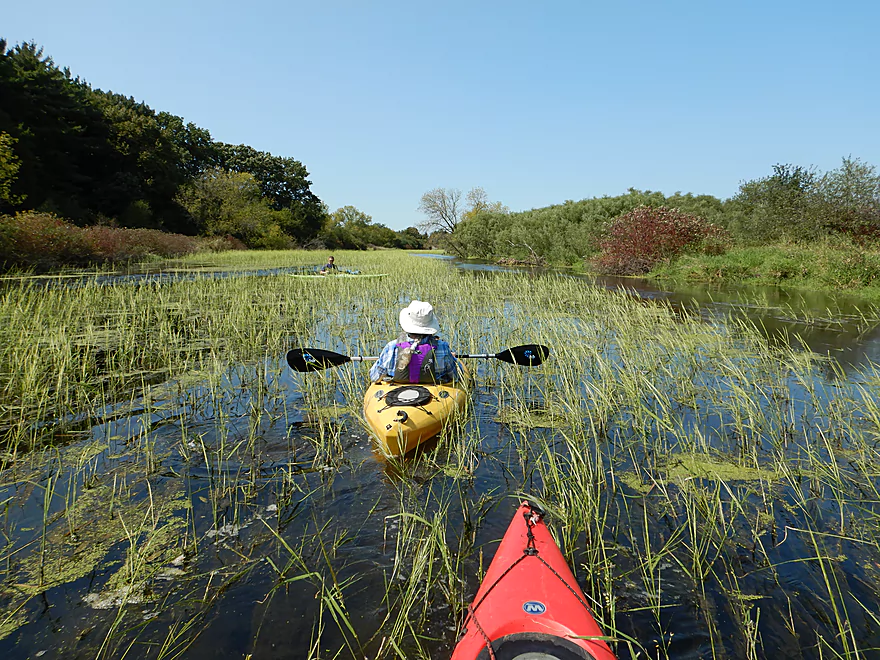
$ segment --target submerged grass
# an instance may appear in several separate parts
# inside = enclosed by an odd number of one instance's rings
[[[620,657],[866,657],[878,650],[880,568],[880,373],[874,363],[849,372],[797,345],[769,342],[747,321],[686,312],[602,290],[575,279],[455,271],[440,261],[386,252],[336,254],[340,266],[389,275],[381,279],[298,279],[278,273],[146,283],[98,280],[67,289],[23,281],[6,286],[1,296],[0,503],[2,511],[0,651],[13,658],[36,654],[46,639],[70,657],[200,657],[217,653],[281,657],[444,658],[519,497],[531,497],[546,506],[554,533]],[[527,341],[548,344],[554,357],[532,371],[492,361],[474,363],[472,407],[438,442],[412,458],[390,460],[374,454],[359,416],[367,369],[357,364],[314,374],[292,374],[282,359],[291,346],[318,346],[348,354],[373,355],[398,332],[397,311],[414,297],[434,303],[447,340],[460,352],[492,352]],[[220,254],[177,260],[172,267],[250,271],[317,265],[314,252]],[[66,625],[54,629],[41,615],[48,605]]]

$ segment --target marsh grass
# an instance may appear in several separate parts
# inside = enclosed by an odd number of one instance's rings
[[[786,648],[787,657],[867,657],[878,650],[880,372],[870,361],[855,371],[793,343],[768,341],[749,321],[644,302],[569,278],[459,272],[438,261],[385,252],[336,254],[340,266],[390,274],[381,280],[305,280],[272,273],[151,283],[98,281],[67,289],[23,281],[7,284],[1,295],[0,507],[0,579],[0,652],[24,658],[48,638],[71,657],[202,657],[222,643],[229,653],[299,657],[427,658],[448,655],[465,612],[519,498],[532,497],[546,507],[552,530],[588,597],[596,617],[621,657],[762,657]],[[348,354],[375,355],[398,331],[397,311],[414,297],[436,305],[445,339],[461,352],[492,352],[529,341],[549,345],[554,357],[531,371],[492,361],[472,362],[470,405],[437,442],[402,460],[374,455],[360,415],[367,366],[357,364],[313,374],[292,374],[282,357],[291,346],[318,346]],[[322,254],[282,252],[203,255],[177,260],[165,267],[249,272],[318,264]],[[68,626],[51,631],[40,613],[47,603]],[[805,321],[834,325],[835,311],[829,310]],[[868,329],[877,314],[868,309],[860,322]]]

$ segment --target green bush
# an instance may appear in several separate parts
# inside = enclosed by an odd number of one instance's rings
[[[651,271],[653,277],[678,281],[699,282],[737,282],[753,284],[797,285],[823,289],[845,289],[849,290],[880,287],[880,251],[860,245],[856,239],[836,238],[811,244],[783,243],[757,247],[733,248],[723,255],[688,254],[680,257]]]
[[[869,252],[854,245],[851,249],[833,254],[826,253],[823,257],[823,266],[819,279],[827,286],[844,289],[866,287],[880,283],[880,254],[873,252]]]

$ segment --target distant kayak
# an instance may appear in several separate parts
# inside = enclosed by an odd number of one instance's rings
[[[317,273],[302,274],[300,273],[290,273],[289,276],[304,279],[326,279],[351,278],[372,279],[385,277],[388,274],[372,274],[350,273],[343,273],[322,275]]]
[[[468,610],[461,635],[450,660],[616,660],[603,638],[603,634],[591,613],[585,597],[543,520],[543,511],[524,501],[517,511],[498,548],[472,604]]]

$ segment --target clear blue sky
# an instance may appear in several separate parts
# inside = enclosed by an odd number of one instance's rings
[[[2,11],[0,34],[11,43],[34,40],[59,63],[97,87],[129,95],[208,129],[216,140],[245,144],[302,161],[309,171],[313,191],[332,208],[351,204],[396,230],[422,220],[417,208],[421,194],[434,187],[468,189],[482,185],[490,199],[521,210],[639,188],[732,196],[741,181],[767,175],[777,161],[833,170],[849,154],[880,167],[880,1],[617,2],[435,2],[267,2],[162,0],[147,2],[44,0],[7,4]]]

